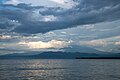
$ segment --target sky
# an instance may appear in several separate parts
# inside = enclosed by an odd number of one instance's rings
[[[30,51],[41,51],[39,52],[48,51],[76,51],[75,47],[84,48],[85,52],[89,52],[88,48],[92,49],[93,51],[96,50],[105,52],[118,53],[120,52],[120,0],[0,0],[0,54],[22,53]],[[66,48],[70,48],[72,50],[66,50]],[[76,50],[80,52],[82,51],[78,50]]]

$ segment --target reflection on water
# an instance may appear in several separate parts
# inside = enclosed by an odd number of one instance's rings
[[[85,60],[65,59],[32,59],[30,60],[0,60],[0,80],[120,80],[120,64],[119,62],[120,60],[89,60],[91,59]]]

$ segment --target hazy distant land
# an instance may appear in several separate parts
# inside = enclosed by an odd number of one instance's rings
[[[31,54],[27,53],[21,53],[23,54],[19,53],[9,54],[5,55],[1,55],[0,58],[1,59],[120,59],[120,53],[105,53],[107,54],[103,53],[105,54],[100,53],[102,54],[91,53],[87,53],[73,52],[43,52],[41,53],[37,52],[32,52]]]

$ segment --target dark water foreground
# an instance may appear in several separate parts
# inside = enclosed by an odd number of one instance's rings
[[[4,60],[0,60],[0,80],[120,80],[120,60],[118,59],[100,59],[101,60],[97,59],[37,59],[17,60],[16,59],[10,60],[11,59],[8,59]]]

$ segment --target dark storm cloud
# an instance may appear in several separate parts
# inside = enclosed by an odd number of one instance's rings
[[[2,9],[0,9],[0,15],[4,18],[8,18],[10,20],[17,20],[21,25],[18,26],[13,30],[11,32],[23,33],[27,33],[31,34],[36,33],[44,33],[53,30],[68,28],[78,26],[78,25],[91,24],[95,23],[104,22],[112,21],[120,19],[120,0],[85,0],[73,0],[75,1],[79,4],[77,6],[70,9],[65,9],[58,7],[53,8],[55,7],[50,8],[39,6],[32,6],[28,4],[24,4],[24,3],[16,5],[1,5],[2,7]],[[46,22],[42,20],[44,16],[48,16],[49,15],[53,15],[58,20],[54,21],[48,21]],[[2,29],[4,25],[10,26],[12,25],[4,24],[0,24],[0,29]],[[39,10],[39,15],[34,14],[34,10]],[[38,17],[34,17],[34,16],[38,16]],[[39,17],[40,15],[42,17]],[[11,6],[12,8],[9,7]],[[18,9],[13,9],[16,8]],[[34,19],[37,18],[39,19]],[[6,28],[5,26],[4,28]],[[41,10],[42,9],[44,10]]]
[[[1,7],[11,7],[20,9],[31,10],[37,9],[44,8],[43,6],[32,6],[29,4],[21,3],[17,5],[7,4],[1,4]]]

